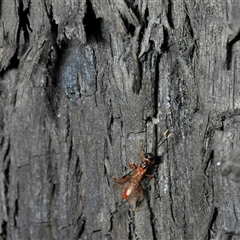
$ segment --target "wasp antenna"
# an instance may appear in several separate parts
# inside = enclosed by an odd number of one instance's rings
[[[166,129],[159,141],[156,148],[157,149],[169,138],[174,134],[170,132],[169,129]],[[165,137],[165,138],[162,142],[163,137]]]
[[[161,143],[163,136],[164,138],[164,134],[165,136],[168,131],[168,128],[161,137],[158,143],[157,144],[156,150],[157,149],[163,144]]]
[[[169,131],[169,129],[166,129],[164,133],[163,132],[163,136],[166,136]]]

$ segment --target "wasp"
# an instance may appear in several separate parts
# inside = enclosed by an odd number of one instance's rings
[[[125,189],[122,195],[122,200],[126,200],[131,204],[129,205],[134,205],[134,210],[137,210],[136,209],[139,204],[141,200],[142,192],[141,182],[144,177],[153,178],[154,178],[154,174],[148,174],[147,171],[150,165],[154,165],[155,163],[152,155],[148,153],[144,154],[143,145],[141,141],[140,156],[141,160],[141,164],[136,165],[132,163],[129,164],[129,166],[132,170],[131,172],[124,176],[118,179],[115,179],[115,182],[124,186]],[[170,134],[168,128],[164,133],[165,139],[161,142],[162,138],[160,139],[160,143],[157,147],[156,149],[160,147],[172,134],[171,132]]]

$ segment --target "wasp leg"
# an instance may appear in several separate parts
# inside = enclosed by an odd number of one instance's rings
[[[135,164],[129,163],[129,168],[134,169],[138,168],[137,167]]]
[[[154,178],[154,175],[152,174],[145,174],[146,177],[150,178]]]
[[[150,160],[148,159],[150,158],[145,157],[145,154],[144,153],[142,141],[141,140],[141,144],[140,157],[143,163],[144,162],[148,162],[148,165],[152,165],[156,163],[155,162]]]
[[[140,144],[141,146],[140,153],[140,157],[142,161],[146,161],[149,162],[149,159],[145,157],[143,148],[143,144],[141,140]]]
[[[148,165],[154,165],[156,163],[153,161],[148,160],[147,163],[148,161]]]

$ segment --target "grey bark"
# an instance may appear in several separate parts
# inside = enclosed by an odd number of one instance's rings
[[[0,4],[1,25],[0,30],[0,239],[214,239],[240,239],[239,142],[240,134],[239,33],[240,5],[238,1],[201,1],[165,0],[115,1],[97,0],[75,1],[11,1],[3,0]],[[156,163],[152,171],[156,179],[143,181],[144,197],[136,212],[126,203],[121,203],[121,192],[113,189],[113,176],[120,177],[130,171],[126,166],[131,162],[139,163],[140,141],[144,142],[145,150],[154,154]],[[175,134],[160,148],[155,150],[159,139],[166,128]]]

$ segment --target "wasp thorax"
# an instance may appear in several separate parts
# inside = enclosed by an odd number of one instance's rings
[[[145,161],[141,163],[141,167],[144,169],[148,167],[148,163]]]

